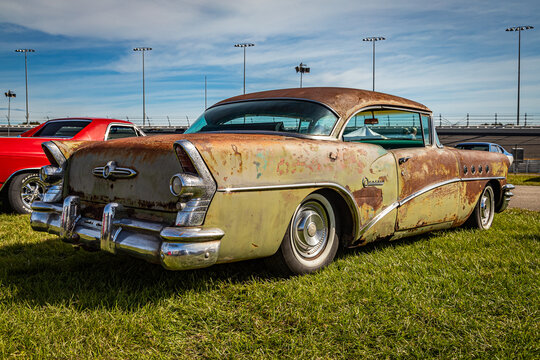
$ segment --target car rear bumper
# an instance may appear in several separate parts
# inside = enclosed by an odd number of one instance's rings
[[[97,248],[114,254],[119,253],[125,253],[153,263],[159,263],[165,268],[171,270],[183,270],[207,267],[217,263],[221,239],[225,235],[222,230],[215,228],[187,227],[168,227],[160,223],[145,221],[124,217],[122,206],[116,203],[110,203],[105,206],[101,221],[80,216],[80,205],[79,198],[75,196],[69,196],[61,203],[34,202],[32,206],[31,225],[34,230],[58,235],[68,242]]]

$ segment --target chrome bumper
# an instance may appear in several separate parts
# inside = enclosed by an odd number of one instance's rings
[[[32,206],[31,225],[34,230],[47,232],[61,236],[68,242],[88,245],[114,254],[119,253],[125,253],[153,263],[159,263],[165,268],[171,270],[183,270],[207,267],[217,262],[220,245],[220,240],[224,235],[223,231],[215,228],[207,229],[196,227],[167,227],[162,224],[123,217],[123,209],[121,205],[116,203],[110,203],[105,206],[102,221],[81,217],[80,212],[80,202],[78,196],[69,196],[61,203],[34,202]]]
[[[507,184],[502,187],[502,195],[501,204],[497,212],[501,212],[505,210],[508,206],[510,200],[513,195],[514,197],[514,195],[511,190],[512,190],[516,187],[515,186],[511,184]]]

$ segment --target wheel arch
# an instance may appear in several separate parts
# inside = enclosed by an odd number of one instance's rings
[[[339,237],[341,246],[347,246],[354,242],[357,228],[357,223],[352,212],[357,209],[354,200],[351,196],[333,188],[323,188],[312,192],[314,193],[318,193],[328,198],[334,207],[337,214],[336,219],[337,217],[339,228]]]
[[[37,168],[27,168],[18,170],[11,174],[6,180],[0,187],[0,193],[5,193],[9,187],[11,182],[14,177],[22,174],[29,173],[39,173],[40,168],[39,167]]]

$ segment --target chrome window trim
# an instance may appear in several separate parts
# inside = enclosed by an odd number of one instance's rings
[[[134,124],[118,123],[110,123],[107,127],[104,138],[104,141],[108,141],[109,133],[112,126],[128,127],[134,129],[134,130],[137,135],[133,137],[139,137],[138,133],[139,133],[138,129]]]
[[[379,110],[390,110],[405,111],[413,113],[416,113],[420,115],[420,127],[423,133],[423,127],[421,119],[421,115],[428,115],[431,119],[431,113],[427,111],[417,110],[419,109],[412,108],[393,106],[376,105],[372,105],[360,109],[351,115],[347,120],[343,122],[343,125],[339,131],[339,133],[336,137],[338,140],[343,141],[343,134],[346,127],[353,117],[362,112],[367,111],[374,110],[372,111]],[[423,136],[422,134],[422,140]],[[425,141],[424,144],[425,147]]]

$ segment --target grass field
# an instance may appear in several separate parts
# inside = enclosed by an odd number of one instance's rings
[[[525,185],[540,186],[540,174],[516,174],[516,175],[509,173],[507,178],[508,182],[514,185]]]
[[[159,267],[126,257],[79,251],[49,235],[30,231],[27,216],[0,214],[0,357],[5,358],[179,358],[341,358],[482,358],[486,359],[535,358],[540,357],[540,213],[515,210],[496,215],[492,229],[486,232],[459,229],[431,234],[391,243],[385,242],[345,252],[328,268],[318,274],[287,279],[274,277],[257,261],[225,265],[190,272],[167,272]]]

